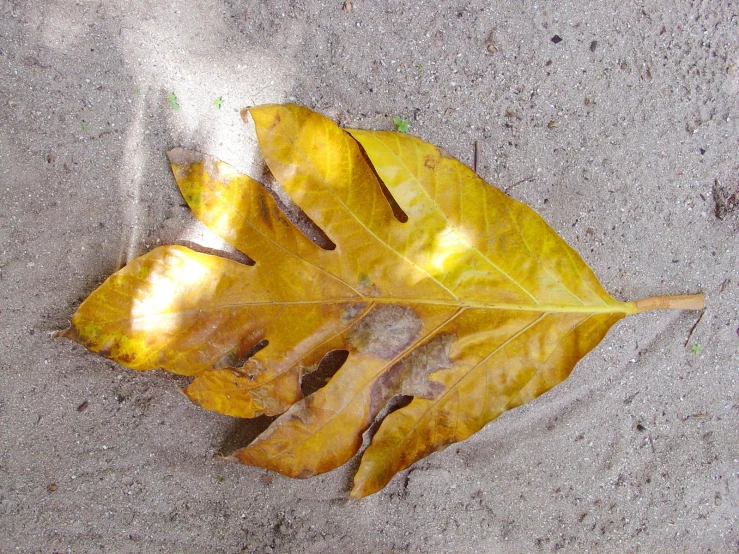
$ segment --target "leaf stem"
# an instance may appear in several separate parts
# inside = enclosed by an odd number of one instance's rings
[[[702,310],[705,308],[704,295],[700,294],[668,296],[658,296],[646,298],[633,302],[634,310],[632,313],[639,313],[652,310],[661,309],[692,310]]]

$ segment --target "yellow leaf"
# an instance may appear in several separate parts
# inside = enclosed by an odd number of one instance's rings
[[[295,477],[309,477],[341,466],[361,449],[363,435],[395,396],[413,396],[412,402],[386,416],[362,458],[351,495],[361,497],[381,489],[399,471],[432,452],[469,437],[502,412],[537,397],[566,378],[577,362],[625,315],[656,308],[703,309],[702,295],[620,302],[609,296],[585,262],[531,209],[482,181],[473,171],[434,146],[399,132],[343,131],[327,118],[302,107],[269,105],[249,109],[267,166],[288,195],[336,244],[333,250],[320,249],[286,218],[263,186],[214,158],[178,148],[169,153],[175,178],[192,212],[212,230],[256,262],[252,267],[176,246],[156,248],[112,276],[79,307],[65,336],[134,369],[162,368],[196,377],[184,392],[203,407],[238,417],[281,414],[253,443],[233,453],[233,459]],[[345,350],[347,359],[326,385],[303,399],[300,378],[315,369],[326,355]]]

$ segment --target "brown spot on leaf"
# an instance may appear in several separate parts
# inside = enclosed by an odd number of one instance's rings
[[[436,167],[438,163],[439,162],[432,157],[433,156],[428,155],[424,157],[424,166],[433,171]]]
[[[308,396],[325,386],[328,382],[344,363],[350,353],[346,350],[340,350],[336,349],[328,352],[321,360],[317,368],[306,375],[301,380],[300,385],[303,396]]]
[[[341,318],[342,322],[347,323],[351,321],[364,311],[367,305],[363,303],[357,303],[355,304],[347,304],[343,310],[341,314]]]
[[[443,334],[435,337],[427,343],[416,349],[392,368],[390,372],[396,372],[403,376],[401,394],[428,399],[436,398],[443,390],[443,385],[428,380],[429,376],[438,371],[451,368],[453,364],[449,358],[449,350],[454,337],[448,334]]]
[[[423,325],[422,321],[411,308],[395,305],[381,305],[372,308],[350,335],[349,342],[360,353],[371,353],[386,359],[390,359],[400,353],[418,337]]]
[[[448,334],[441,334],[414,350],[404,358],[395,364],[383,375],[379,378],[372,390],[372,413],[379,412],[390,399],[397,395],[404,395],[428,399],[435,399],[443,390],[443,386],[428,379],[430,375],[438,371],[452,367],[452,363],[449,357],[449,349],[454,337]]]
[[[270,230],[272,227],[272,221],[270,215],[270,211],[265,198],[264,195],[259,195],[258,200],[260,215],[264,222],[269,225]]]
[[[258,376],[269,371],[269,368],[260,360],[253,358],[249,358],[241,368],[230,368],[235,372],[241,375],[247,375],[251,381]]]
[[[117,361],[124,364],[128,363],[132,363],[135,359],[135,355],[131,353],[122,353],[117,355]]]

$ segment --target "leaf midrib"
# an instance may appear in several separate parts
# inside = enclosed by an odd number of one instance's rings
[[[533,305],[463,300],[419,299],[409,299],[386,297],[362,297],[360,298],[338,299],[331,301],[322,300],[294,301],[276,301],[252,302],[212,305],[202,308],[193,308],[169,312],[163,312],[100,322],[101,325],[117,323],[127,321],[139,321],[151,317],[166,315],[174,315],[253,306],[270,306],[333,304],[363,304],[371,302],[378,304],[406,305],[411,306],[415,304],[454,307],[465,309],[481,309],[507,311],[520,311],[550,313],[619,313],[630,314],[635,313],[631,302],[618,302],[613,304],[599,305],[585,305],[541,304]]]

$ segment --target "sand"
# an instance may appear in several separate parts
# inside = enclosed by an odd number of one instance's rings
[[[738,264],[739,194],[739,10],[732,0],[657,2],[524,1],[520,2],[396,2],[363,0],[195,1],[0,1],[0,552],[190,552],[194,553],[281,552],[611,552],[616,553],[739,552],[739,279]],[[238,420],[200,410],[177,391],[187,381],[159,371],[138,373],[87,352],[68,340],[51,340],[49,332],[66,327],[77,304],[121,264],[161,243],[189,243],[217,249],[223,246],[184,208],[164,153],[175,145],[206,151],[259,178],[262,167],[252,131],[238,116],[242,106],[287,100],[303,104],[351,127],[390,129],[395,115],[409,119],[409,132],[439,145],[471,166],[477,142],[479,175],[535,208],[587,260],[608,290],[619,299],[704,291],[706,312],[654,312],[628,318],[617,325],[561,386],[496,420],[471,439],[428,457],[395,477],[385,490],[359,502],[346,499],[355,465],[309,480],[294,480],[218,459],[223,445],[244,440]],[[180,110],[171,108],[167,94],[175,94]]]

